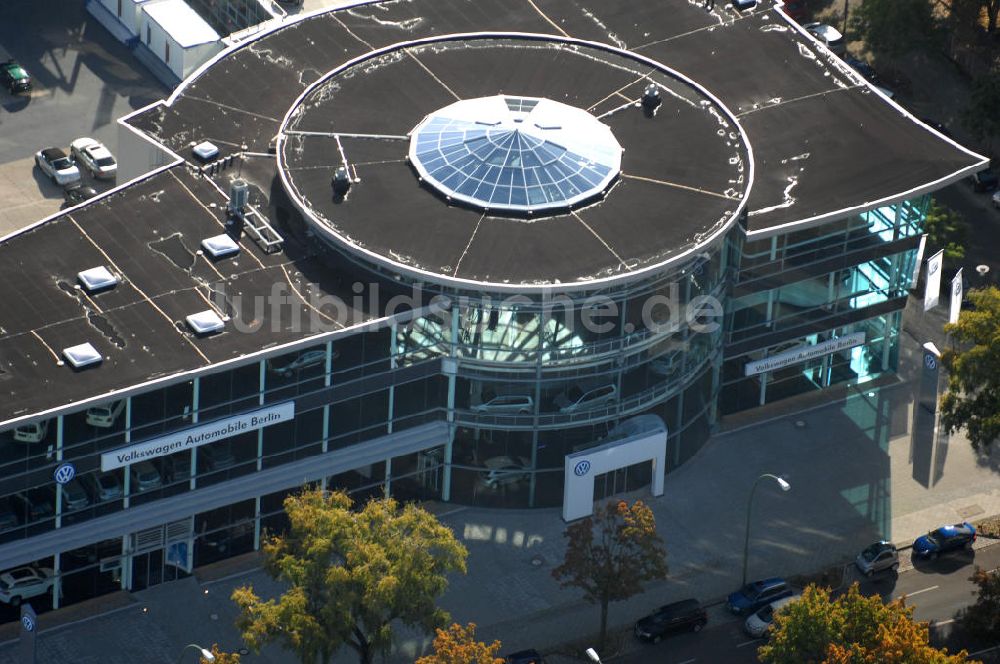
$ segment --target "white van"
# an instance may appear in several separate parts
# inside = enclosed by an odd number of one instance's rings
[[[86,415],[86,423],[89,425],[102,428],[111,428],[125,407],[125,400],[123,399],[111,403],[88,408]]]
[[[46,436],[48,432],[49,420],[26,424],[14,429],[13,435],[13,439],[20,442],[31,443],[41,442]]]

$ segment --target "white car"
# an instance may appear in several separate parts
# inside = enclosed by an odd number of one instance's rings
[[[287,377],[299,370],[319,365],[324,365],[326,360],[326,351],[317,349],[306,351],[300,354],[292,360],[284,364],[279,364],[273,360],[267,360],[267,366],[268,370],[282,377]],[[335,350],[332,359],[335,360],[339,355]]]
[[[44,420],[39,422],[35,422],[20,426],[14,429],[13,438],[15,441],[27,443],[35,443],[40,442],[47,436],[49,425],[49,420]]]
[[[484,465],[488,470],[480,473],[480,482],[488,488],[494,489],[504,486],[517,484],[530,479],[530,461],[523,457],[498,456],[485,460]]]
[[[472,406],[471,410],[475,412],[484,413],[509,413],[528,414],[532,412],[534,408],[534,402],[532,397],[523,395],[501,395],[493,398],[485,402]]]
[[[745,621],[744,628],[747,634],[755,638],[760,638],[765,636],[773,621],[775,612],[801,596],[799,595],[793,595],[775,601],[765,606],[749,616]]]
[[[830,51],[839,56],[844,56],[846,53],[846,45],[843,35],[835,28],[829,25],[816,22],[804,24],[802,27],[806,30],[819,41],[825,44]]]
[[[115,159],[105,145],[93,138],[80,138],[73,141],[70,146],[71,156],[97,179],[112,179],[116,177],[117,165]]]
[[[92,426],[102,428],[108,428],[112,427],[117,419],[123,411],[125,406],[125,400],[119,400],[108,404],[90,407],[86,412],[86,423]]]
[[[36,153],[34,157],[36,165],[44,173],[55,183],[63,187],[81,182],[80,171],[70,157],[62,150],[58,148],[46,148]]]
[[[609,404],[617,401],[617,387],[611,383],[585,391],[576,385],[554,399],[554,403],[561,413],[570,413],[589,409],[601,404]]]
[[[52,587],[55,581],[53,570],[48,568],[38,568],[26,566],[10,570],[0,575],[0,601],[15,606],[19,606],[23,600],[46,594]]]

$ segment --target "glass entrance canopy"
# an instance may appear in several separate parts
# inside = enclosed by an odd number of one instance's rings
[[[528,98],[500,95],[459,101],[425,117],[410,133],[409,159],[422,179],[446,196],[485,210],[512,211],[532,214],[547,210],[566,209],[602,193],[620,172],[622,149],[609,127],[584,110],[543,98]]]

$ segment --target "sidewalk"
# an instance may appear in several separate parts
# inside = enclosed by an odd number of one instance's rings
[[[785,476],[793,488],[787,493],[763,483],[753,505],[749,574],[753,578],[804,573],[851,560],[862,547],[883,536],[905,545],[935,525],[1000,514],[1000,475],[978,460],[964,437],[935,435],[932,422],[913,407],[913,381],[920,358],[920,342],[940,326],[940,312],[913,316],[901,353],[901,381],[878,387],[847,390],[840,400],[808,410],[787,412],[787,405],[760,413],[764,421],[750,422],[715,436],[693,459],[667,477],[664,497],[651,500],[644,490],[633,495],[651,503],[668,551],[669,580],[652,585],[644,595],[611,606],[610,627],[626,627],[659,604],[694,595],[706,602],[717,601],[739,585],[746,501],[753,480],[764,471]],[[468,576],[454,578],[442,602],[457,622],[476,621],[482,639],[501,638],[506,652],[533,646],[542,650],[596,631],[600,610],[582,601],[577,591],[560,589],[550,574],[562,557],[564,524],[557,509],[513,511],[441,505],[440,517],[469,548]],[[51,629],[48,615],[40,618],[39,662],[101,664],[173,662],[179,645],[216,642],[234,651],[242,647],[232,623],[236,613],[228,595],[235,586],[250,582],[265,596],[279,589],[246,558],[233,568],[238,576],[226,576],[226,568],[133,594],[131,606],[82,622]],[[423,637],[403,635],[393,662],[409,661],[429,644]],[[280,648],[270,648],[259,656],[246,656],[244,662],[267,664],[291,661]],[[12,643],[0,644],[0,664],[15,664]]]

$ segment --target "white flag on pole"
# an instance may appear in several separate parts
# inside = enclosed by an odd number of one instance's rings
[[[923,257],[925,250],[927,235],[923,234],[920,239],[915,259],[911,281],[910,289],[915,289],[918,283],[920,271],[922,265]]]
[[[928,259],[927,277],[925,282],[924,303],[924,312],[936,307],[939,301],[941,282],[941,274],[943,266],[943,250],[940,250]]]
[[[960,268],[951,281],[951,296],[949,316],[949,323],[958,323],[963,295],[962,272],[962,268]]]

